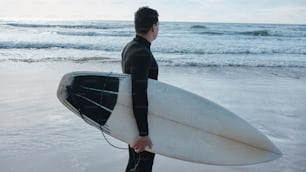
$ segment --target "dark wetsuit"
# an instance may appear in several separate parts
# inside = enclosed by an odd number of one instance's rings
[[[140,136],[147,136],[149,135],[147,115],[148,113],[148,101],[147,94],[148,78],[158,80],[158,66],[154,57],[151,52],[150,48],[151,44],[145,39],[137,35],[132,41],[127,44],[123,50],[122,55],[122,67],[123,73],[131,74],[132,82],[132,94],[133,110],[137,125]],[[141,153],[137,153],[131,148],[129,148],[129,163],[127,169],[127,171],[136,167],[134,166],[138,163],[137,167],[135,171],[141,170],[142,171],[151,171],[153,163],[154,158],[154,154],[145,151]]]

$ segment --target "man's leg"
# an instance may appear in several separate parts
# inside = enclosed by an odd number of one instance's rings
[[[128,164],[126,170],[126,172],[151,172],[152,170],[155,155],[156,154],[145,151],[140,153],[136,153],[130,146],[129,149],[129,159]]]

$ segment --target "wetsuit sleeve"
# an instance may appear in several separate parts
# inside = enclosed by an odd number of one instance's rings
[[[135,54],[135,58],[131,64],[132,89],[133,113],[134,111],[134,113],[139,133],[140,136],[146,136],[149,134],[148,127],[148,100],[147,93],[148,79],[149,67],[151,63],[151,59],[147,51],[140,51]]]

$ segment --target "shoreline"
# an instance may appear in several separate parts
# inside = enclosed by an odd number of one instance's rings
[[[65,172],[74,171],[80,172],[85,171],[124,171],[128,156],[127,151],[117,150],[107,144],[100,131],[89,125],[63,107],[56,98],[56,89],[62,75],[68,72],[81,70],[121,72],[119,63],[73,63],[69,62],[43,63],[32,63],[0,62],[0,76],[3,80],[0,93],[0,112],[3,116],[0,121],[0,159],[0,165],[4,171],[61,171]],[[306,120],[305,114],[306,110],[305,104],[306,94],[304,87],[306,83],[306,69],[271,69],[261,70],[249,68],[210,68],[174,67],[160,66],[160,81],[174,85],[208,98],[232,111],[258,129],[275,143],[283,153],[283,157],[277,160],[262,164],[237,167],[229,167],[190,163],[157,155],[155,160],[154,171],[176,171],[180,172],[187,171],[227,171],[231,172],[242,171],[259,171],[276,172],[285,170],[302,171],[306,169],[304,161],[306,161],[305,154],[306,139],[304,132],[306,128],[304,124]],[[110,138],[111,142],[122,147],[126,147],[124,143]]]

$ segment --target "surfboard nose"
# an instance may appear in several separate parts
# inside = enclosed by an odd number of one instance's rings
[[[273,145],[272,152],[276,154],[275,159],[277,159],[283,156],[283,154],[279,148],[274,144]]]

